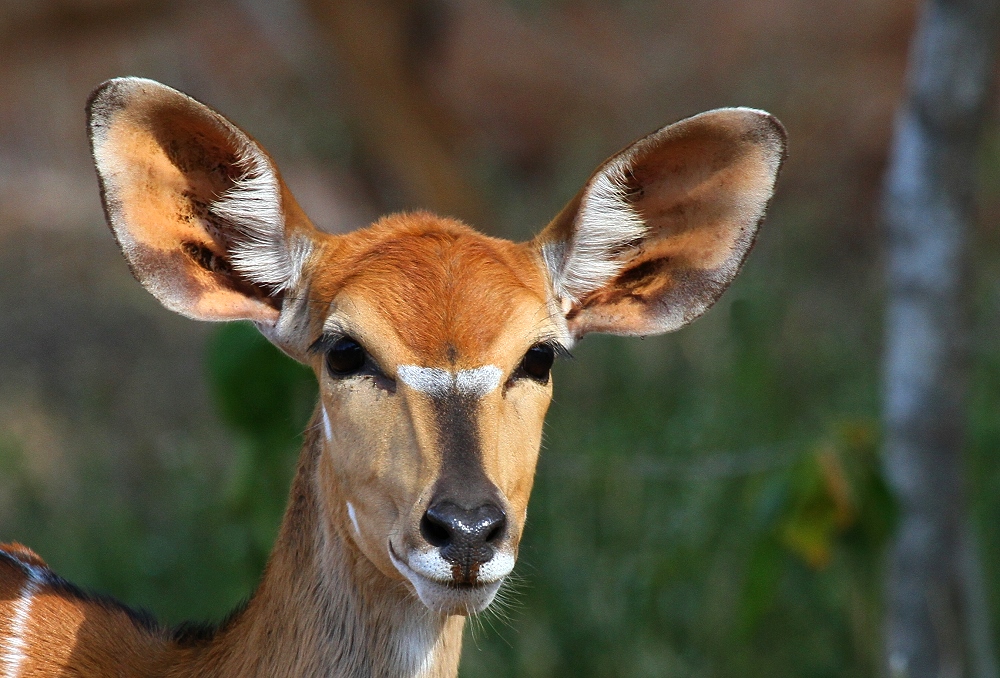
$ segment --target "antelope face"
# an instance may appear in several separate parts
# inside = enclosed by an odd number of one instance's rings
[[[529,249],[483,236],[455,222],[418,214],[393,216],[332,246],[332,252],[314,259],[311,296],[323,299],[310,338],[311,359],[321,387],[320,421],[325,447],[319,474],[324,496],[342,504],[327,507],[330,517],[387,577],[406,577],[427,607],[440,612],[465,614],[485,608],[514,564],[536,463],[544,415],[551,395],[550,366],[567,338],[565,324],[554,318],[537,260]]]
[[[572,201],[533,241],[519,244],[485,237],[457,222],[423,213],[393,215],[366,229],[338,237],[318,232],[298,207],[269,156],[246,134],[213,110],[161,84],[133,77],[108,81],[94,92],[89,107],[92,146],[108,220],[136,277],[168,308],[201,320],[251,319],[280,349],[315,368],[321,400],[312,424],[321,438],[318,453],[307,447],[327,539],[349,540],[386,578],[407,581],[427,608],[444,614],[466,614],[486,608],[514,564],[539,450],[543,419],[551,396],[550,368],[554,355],[590,331],[642,335],[676,330],[706,310],[734,278],[753,242],[784,153],[784,132],[774,117],[749,109],[723,109],[696,116],[654,132],[603,162]]]

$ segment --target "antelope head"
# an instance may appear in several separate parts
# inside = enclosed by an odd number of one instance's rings
[[[321,394],[314,416],[308,486],[322,512],[320,544],[343,541],[387,579],[406,582],[429,609],[446,614],[467,614],[485,609],[514,565],[539,451],[544,416],[552,394],[552,360],[590,331],[642,336],[675,330],[704,312],[732,281],[753,243],[784,154],[784,130],[771,115],[751,109],[722,109],[698,115],[648,135],[604,162],[557,217],[533,241],[518,243],[487,237],[454,220],[422,212],[395,214],[343,236],[314,229],[285,185],[273,160],[251,137],[213,110],[177,91],[146,79],[124,78],[107,82],[93,94],[89,108],[93,148],[108,219],[135,276],[168,308],[198,320],[251,320],[275,346],[314,369]]]

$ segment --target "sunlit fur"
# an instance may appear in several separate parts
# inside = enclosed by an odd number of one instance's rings
[[[546,242],[541,251],[551,274],[553,290],[557,298],[577,303],[588,293],[601,287],[619,273],[625,263],[618,255],[623,250],[640,241],[647,229],[646,223],[628,201],[628,155],[611,160],[592,177],[580,205],[576,230],[571,238]]]
[[[536,256],[524,247],[483,236],[460,224],[424,213],[393,216],[347,238],[332,238],[325,244],[350,264],[313,270],[310,276],[311,338],[326,331],[348,334],[366,348],[374,361],[395,383],[390,392],[376,377],[342,381],[324,372],[322,355],[310,356],[319,377],[322,401],[331,421],[332,436],[326,444],[337,453],[324,456],[319,469],[328,493],[354,505],[362,537],[353,537],[367,557],[389,577],[400,577],[387,546],[405,561],[408,554],[430,548],[419,535],[419,523],[442,471],[433,398],[437,392],[426,384],[396,378],[399,368],[417,366],[439,376],[441,389],[457,383],[462,374],[479,374],[485,365],[494,367],[496,388],[475,390],[479,411],[476,423],[482,443],[479,454],[486,474],[499,490],[510,522],[508,542],[501,550],[515,556],[533,473],[540,441],[541,423],[552,389],[529,379],[510,381],[525,352],[535,343],[558,336],[559,326],[549,316],[544,276],[539,275]],[[459,607],[443,611],[465,612]]]
[[[233,185],[209,205],[209,210],[239,234],[231,253],[232,264],[252,282],[280,292],[296,286],[301,278],[303,264],[308,259],[312,242],[303,236],[285,239],[282,226],[284,221],[281,190],[277,175],[266,155],[260,152],[252,142],[235,129],[233,141],[238,150],[236,165],[242,172]]]
[[[752,244],[784,153],[784,133],[778,122],[759,110],[723,109],[691,118],[646,136],[602,164],[577,196],[534,240],[523,244],[487,237],[459,222],[420,211],[391,215],[345,236],[319,233],[301,210],[269,156],[236,126],[198,101],[150,80],[123,77],[97,88],[88,107],[91,141],[108,221],[136,278],[167,307],[195,319],[251,321],[284,352],[314,368],[320,400],[308,427],[282,526],[259,587],[246,605],[215,630],[173,633],[113,601],[86,595],[54,575],[34,553],[17,545],[0,546],[0,670],[6,676],[310,676],[455,678],[466,616],[482,611],[498,596],[502,606],[524,526],[552,379],[521,366],[525,354],[538,344],[561,350],[590,331],[639,334],[673,330],[703,312],[732,280]],[[472,573],[444,555],[420,529],[430,502],[444,500],[501,509],[507,520]],[[345,337],[364,348],[364,362],[346,371],[328,367],[328,351]]]

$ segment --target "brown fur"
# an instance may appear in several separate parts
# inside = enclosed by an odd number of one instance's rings
[[[552,380],[527,378],[519,366],[527,351],[540,342],[568,345],[587,332],[645,333],[672,330],[704,311],[730,282],[750,248],[783,155],[784,134],[776,120],[760,112],[734,108],[697,116],[643,138],[598,168],[623,167],[619,196],[605,217],[634,213],[646,229],[602,252],[577,254],[576,267],[613,260],[614,268],[578,298],[560,297],[550,256],[571,250],[595,177],[535,241],[517,244],[484,236],[457,221],[422,212],[391,215],[362,230],[338,237],[315,231],[263,151],[236,126],[201,104],[156,82],[128,78],[106,82],[93,94],[89,108],[92,144],[108,220],[136,277],[168,308],[198,319],[250,319],[283,351],[314,368],[321,394],[303,448],[282,527],[259,588],[246,606],[214,633],[170,633],[119,604],[88,596],[54,576],[34,553],[15,544],[0,548],[0,658],[20,656],[19,676],[359,676],[452,678],[457,674],[464,615],[492,599],[483,570],[513,562],[522,533]],[[436,497],[461,497],[467,511],[491,501],[506,517],[505,529],[491,542],[492,560],[449,569],[461,576],[406,574],[407,567],[438,552],[421,533],[420,520]],[[213,205],[242,180],[237,157],[250,147],[280,187],[265,196],[282,211],[277,223],[254,224],[271,249],[246,257],[247,230],[214,216]],[[343,335],[357,341],[366,351],[364,368],[347,376],[330,373],[324,352]],[[448,396],[405,374],[453,375]],[[258,270],[275,265],[286,286],[269,286]],[[478,380],[473,390],[458,397],[459,373]],[[474,571],[479,588],[447,585],[472,581]]]
[[[625,155],[629,162],[625,192],[628,202],[647,226],[647,236],[619,252],[623,267],[616,280],[592,291],[569,311],[569,328],[576,337],[591,332],[642,335],[671,331],[691,321],[712,305],[734,278],[751,248],[785,153],[785,129],[770,115],[748,115],[744,108],[707,112],[648,135],[609,160],[598,171]],[[577,196],[537,239],[540,244],[569,239],[574,228],[581,196]]]
[[[411,353],[415,364],[430,366],[450,365],[449,350],[464,359],[453,366],[460,368],[477,366],[469,360],[483,355],[496,342],[506,323],[511,305],[534,303],[543,310],[547,301],[546,282],[531,251],[510,241],[488,238],[461,223],[423,212],[386,216],[373,226],[336,238],[313,269],[311,295],[321,306],[342,292],[378,300],[379,312]],[[324,265],[330,258],[337,262],[336,266]]]

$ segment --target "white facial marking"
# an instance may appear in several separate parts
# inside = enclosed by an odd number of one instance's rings
[[[332,428],[328,413],[325,407],[321,407],[324,430],[327,441],[328,440],[332,439]]]
[[[499,386],[503,372],[498,367],[491,365],[486,365],[481,367],[460,371],[455,377],[455,386],[459,392],[468,395],[472,395],[478,398],[482,398]]]
[[[27,647],[25,636],[32,607],[33,597],[43,582],[43,575],[36,567],[26,566],[28,571],[28,578],[22,588],[18,599],[14,605],[14,614],[10,624],[10,637],[4,642],[0,641],[0,649],[2,653],[0,657],[0,666],[4,667],[6,678],[16,678],[19,674],[21,665],[26,658],[25,651]]]
[[[493,365],[487,365],[454,373],[440,368],[430,368],[411,365],[400,365],[397,370],[398,377],[407,385],[415,390],[435,396],[441,396],[453,393],[481,398],[487,395],[499,386],[504,371]]]
[[[512,555],[498,553],[480,568],[480,586],[463,589],[457,589],[448,585],[452,581],[451,565],[446,562],[435,549],[428,552],[412,551],[405,562],[397,557],[390,546],[388,553],[391,561],[398,571],[406,577],[413,586],[418,597],[429,609],[447,614],[470,614],[480,612],[487,608],[494,598],[502,583],[504,574],[509,573],[513,565],[514,559]],[[483,577],[484,570],[492,580],[488,580]],[[496,565],[492,568],[487,567],[495,561]]]
[[[359,537],[361,536],[358,522],[356,517],[356,513],[352,503],[348,501],[346,504],[349,516],[356,533]]]
[[[448,583],[453,580],[453,565],[444,559],[437,548],[426,552],[417,551],[411,552],[408,561],[408,566],[418,574],[438,582]],[[507,576],[513,569],[515,562],[514,556],[506,552],[500,551],[495,553],[491,559],[480,566],[477,576],[479,583],[486,584],[497,582]]]
[[[453,578],[452,565],[441,556],[437,548],[427,551],[414,551],[410,553],[407,564],[416,573],[431,580],[443,583],[451,582]]]
[[[452,373],[438,368],[428,368],[410,365],[401,365],[397,370],[398,377],[408,386],[416,390],[433,395],[444,395],[450,391],[454,382]]]

